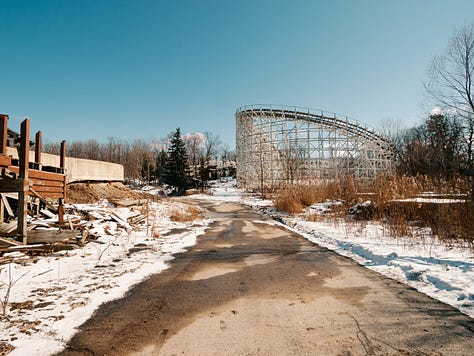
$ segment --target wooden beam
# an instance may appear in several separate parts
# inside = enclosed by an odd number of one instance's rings
[[[7,140],[8,128],[8,115],[6,115],[0,114],[0,155],[6,155]]]
[[[64,208],[63,199],[59,198],[58,211],[58,222],[60,225],[64,224]]]
[[[33,189],[37,192],[42,193],[40,194],[47,193],[53,193],[59,197],[57,198],[62,198],[63,187],[59,187],[43,186],[37,186],[33,185]]]
[[[38,188],[39,187],[57,187],[61,188],[64,186],[64,182],[61,180],[44,180],[30,177],[30,181],[34,182],[33,183],[33,186]]]
[[[35,162],[39,164],[41,164],[41,159],[42,141],[42,133],[43,132],[39,131],[36,133],[35,140]]]
[[[61,143],[60,150],[60,168],[65,168],[66,160],[66,142],[64,139]]]
[[[2,204],[6,210],[8,214],[10,217],[14,217],[14,215],[13,211],[10,206],[6,197],[4,194],[1,194],[1,198]]]
[[[12,165],[11,157],[5,155],[1,155],[0,153],[0,167],[4,167],[6,168]]]
[[[13,246],[18,246],[21,245],[17,242],[11,239],[5,238],[0,237],[0,245]]]
[[[29,178],[34,179],[40,180],[55,181],[61,182],[64,181],[64,175],[61,173],[55,173],[36,170],[29,169]],[[13,166],[8,168],[12,171],[18,174],[19,174],[19,168]]]
[[[27,179],[29,175],[28,171],[29,163],[29,149],[30,137],[29,133],[30,125],[30,121],[27,117],[21,124],[20,144],[19,157],[19,178]]]
[[[18,235],[23,239],[23,244],[27,245],[27,200],[29,188],[28,180],[29,178],[29,154],[30,132],[30,121],[27,117],[21,124],[20,144],[19,161],[19,178],[23,184],[23,190],[19,191],[18,210]]]
[[[48,209],[55,213],[57,213],[58,212],[56,208],[46,200],[44,196],[35,191],[34,189],[30,188],[30,193],[34,196],[40,199],[41,203],[42,201]]]
[[[63,183],[63,195],[62,200],[63,198],[65,202],[67,191],[67,187],[66,172],[64,172]]]
[[[62,223],[64,213],[63,206],[63,201],[66,197],[66,178],[65,174],[66,174],[65,170],[66,164],[66,142],[64,139],[61,143],[60,154],[60,168],[62,168],[64,173],[64,185],[62,194],[62,198],[59,199],[59,210],[58,214],[59,218],[59,222]]]
[[[33,230],[28,233],[30,234],[29,239],[30,244],[43,243],[51,243],[73,239],[80,235],[80,231],[74,230]]]
[[[0,193],[4,193],[17,192],[23,191],[24,184],[22,183],[25,182],[21,179],[4,178],[0,180]]]

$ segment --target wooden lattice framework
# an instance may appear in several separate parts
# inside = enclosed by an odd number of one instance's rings
[[[253,105],[239,108],[236,113],[237,175],[239,187],[250,189],[273,189],[289,183],[321,179],[331,179],[349,175],[359,180],[372,179],[382,173],[393,171],[393,145],[387,137],[373,129],[354,120],[331,113],[304,108],[269,105]]]

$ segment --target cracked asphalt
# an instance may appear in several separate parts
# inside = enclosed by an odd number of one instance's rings
[[[169,269],[144,281],[132,289],[124,298],[104,304],[70,341],[61,355],[355,355],[472,355],[474,344],[474,321],[451,307],[430,298],[398,282],[382,276],[278,226],[260,214],[238,204],[224,203],[217,205],[205,204],[215,222],[188,252],[176,255]]]

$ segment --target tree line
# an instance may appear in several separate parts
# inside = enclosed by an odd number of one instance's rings
[[[396,147],[397,159],[397,168],[400,174],[415,175],[419,174],[434,177],[451,178],[474,168],[474,24],[470,24],[454,32],[444,53],[434,58],[429,70],[428,80],[423,84],[432,103],[438,107],[428,115],[419,126],[393,134],[392,137]]]
[[[175,153],[172,149],[176,149],[176,133],[179,137],[179,146],[184,150],[178,152],[185,160],[187,173],[190,181],[189,186],[200,184],[209,178],[212,163],[222,161],[227,170],[221,174],[234,174],[231,162],[235,161],[235,152],[231,150],[227,144],[223,144],[219,137],[212,133],[193,133],[182,135],[179,129],[164,138],[147,141],[139,139],[130,142],[126,140],[113,137],[108,138],[107,142],[100,142],[94,139],[68,142],[66,148],[66,156],[71,157],[105,161],[124,165],[124,174],[127,179],[138,180],[145,182],[163,181],[165,174],[169,172],[170,166],[169,157]],[[60,143],[43,143],[43,152],[57,154],[59,150]]]

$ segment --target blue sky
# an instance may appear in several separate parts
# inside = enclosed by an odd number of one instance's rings
[[[421,105],[424,101],[423,81],[432,58],[442,52],[455,29],[474,21],[474,0],[313,1],[203,0],[197,1],[90,0],[36,1],[0,0],[0,40],[2,53],[0,60],[0,112],[10,116],[10,127],[17,130],[24,116],[31,117],[32,134],[41,128],[45,139],[50,141],[95,139],[105,142],[110,136],[131,140],[139,138],[148,140],[163,137],[179,126],[183,133],[211,131],[232,147],[235,143],[234,113],[239,106],[257,103],[287,104],[322,109],[343,114],[379,128],[389,120],[400,122],[402,126],[410,127],[418,123],[423,114]]]

